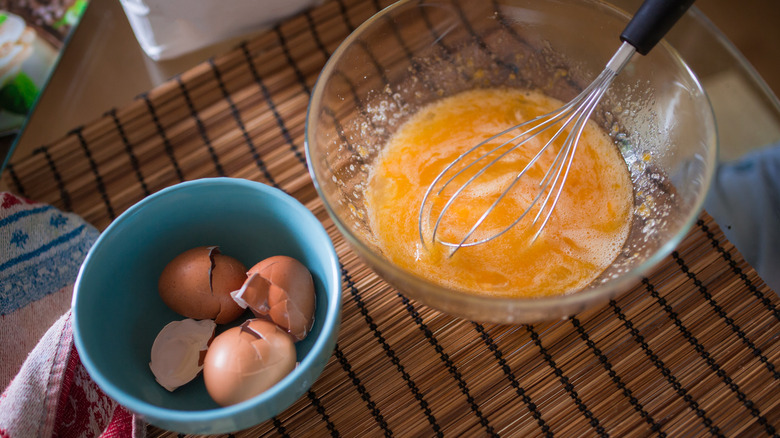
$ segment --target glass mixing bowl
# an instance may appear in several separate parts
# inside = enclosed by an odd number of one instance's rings
[[[698,217],[716,165],[717,143],[713,111],[699,82],[674,49],[663,41],[646,56],[637,55],[615,80],[592,118],[610,134],[625,160],[634,184],[634,212],[628,239],[612,265],[585,289],[559,296],[529,299],[488,297],[449,289],[432,283],[393,264],[375,244],[364,201],[364,191],[370,167],[389,138],[416,110],[434,101],[465,90],[483,87],[508,87],[536,89],[565,102],[572,98],[598,75],[620,44],[619,36],[631,15],[606,3],[593,0],[501,0],[490,2],[443,0],[397,2],[366,21],[343,42],[324,67],[313,91],[306,122],[306,148],[310,172],[327,210],[348,242],[374,271],[403,294],[452,315],[483,322],[522,323],[565,317],[615,297],[633,286],[677,246]]]

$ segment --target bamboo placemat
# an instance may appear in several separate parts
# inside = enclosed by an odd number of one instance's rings
[[[214,176],[249,178],[283,189],[311,209],[330,233],[343,266],[344,307],[342,328],[335,351],[323,373],[306,395],[277,417],[233,436],[579,436],[584,435],[655,436],[776,436],[780,427],[780,371],[780,302],[705,212],[678,249],[635,288],[604,306],[566,319],[526,327],[479,324],[441,314],[396,292],[357,259],[326,214],[307,173],[303,148],[304,118],[310,91],[324,62],[346,35],[388,1],[335,0],[287,21],[230,52],[194,68],[83,127],[25,157],[16,157],[3,175],[4,182],[18,194],[76,212],[101,229],[124,210],[147,195],[181,181]],[[150,426],[150,436],[174,435]]]

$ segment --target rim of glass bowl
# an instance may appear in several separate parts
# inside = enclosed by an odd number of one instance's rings
[[[690,230],[702,211],[706,193],[700,197],[688,212],[674,236],[643,262],[620,277],[609,282],[576,292],[548,297],[520,298],[485,296],[446,288],[398,267],[365,244],[362,239],[345,226],[329,202],[321,186],[311,155],[310,140],[312,120],[320,117],[311,110],[320,106],[323,90],[322,84],[332,75],[336,65],[348,47],[378,21],[402,8],[420,6],[420,0],[402,0],[381,10],[365,21],[344,39],[326,62],[313,88],[305,120],[304,145],[308,167],[314,186],[328,213],[341,233],[358,251],[361,256],[368,258],[371,264],[378,264],[396,276],[403,277],[408,284],[417,290],[411,292],[410,296],[431,307],[441,309],[440,302],[447,301],[458,303],[458,310],[445,310],[450,314],[470,319],[479,313],[479,320],[494,322],[527,322],[553,319],[555,316],[527,320],[522,318],[485,318],[485,315],[501,315],[508,308],[523,307],[518,316],[540,313],[565,317],[572,313],[556,311],[567,309],[583,309],[587,306],[620,295],[636,284],[641,276],[654,267],[677,247]],[[665,50],[688,76],[704,99],[714,129],[715,125],[714,109],[699,79],[676,50],[665,40],[661,40],[654,50]],[[706,162],[706,167],[702,180],[707,191],[711,185],[717,161],[718,142],[717,133],[713,130],[711,139],[707,139],[712,151]],[[610,9],[625,17],[627,23],[631,15],[611,4],[602,4],[605,8]],[[501,310],[497,314],[490,310]]]

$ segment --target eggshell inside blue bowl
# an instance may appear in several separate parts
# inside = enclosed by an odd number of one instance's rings
[[[75,344],[85,368],[106,394],[153,425],[178,432],[203,434],[235,431],[261,423],[284,410],[304,394],[321,373],[333,352],[340,324],[341,298],[340,268],[332,242],[319,221],[306,207],[282,191],[257,182],[232,178],[209,178],[177,184],[147,197],[123,213],[103,232],[87,255],[75,283],[73,304]],[[157,281],[165,265],[177,255],[193,247],[218,245],[222,253],[236,258],[248,267],[270,256],[286,255],[297,259],[311,271],[316,291],[315,325],[307,338],[295,344],[299,366],[274,387],[248,401],[221,408],[209,397],[201,376],[171,393],[157,383],[149,367],[151,346],[159,331],[169,322],[184,319],[163,303],[157,290]],[[252,315],[248,311],[237,323]],[[218,333],[228,327],[218,326]]]

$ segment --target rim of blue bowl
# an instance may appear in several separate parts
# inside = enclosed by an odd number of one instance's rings
[[[251,411],[258,405],[274,399],[283,392],[296,390],[293,385],[316,359],[319,354],[331,350],[326,354],[331,355],[338,332],[340,324],[341,298],[340,266],[332,241],[319,220],[299,201],[280,189],[258,182],[238,178],[224,177],[216,177],[188,181],[167,187],[146,197],[130,207],[113,221],[100,235],[90,249],[80,269],[75,283],[71,307],[73,314],[73,333],[75,345],[80,355],[80,359],[90,376],[107,395],[131,411],[144,417],[155,418],[164,418],[166,422],[183,424],[190,423],[202,424]],[[233,405],[204,410],[190,410],[184,411],[157,406],[135,397],[129,396],[116,386],[100,370],[90,358],[79,327],[79,314],[77,304],[84,266],[88,264],[109,233],[146,205],[173,192],[206,185],[227,187],[238,185],[258,190],[298,211],[302,219],[310,223],[324,239],[327,244],[329,270],[333,271],[333,279],[330,284],[326,283],[325,287],[336,292],[328,295],[328,308],[321,332],[307,354],[296,368],[279,382],[264,392],[250,399]],[[257,424],[268,419],[258,418]],[[287,409],[287,405],[278,410]]]

